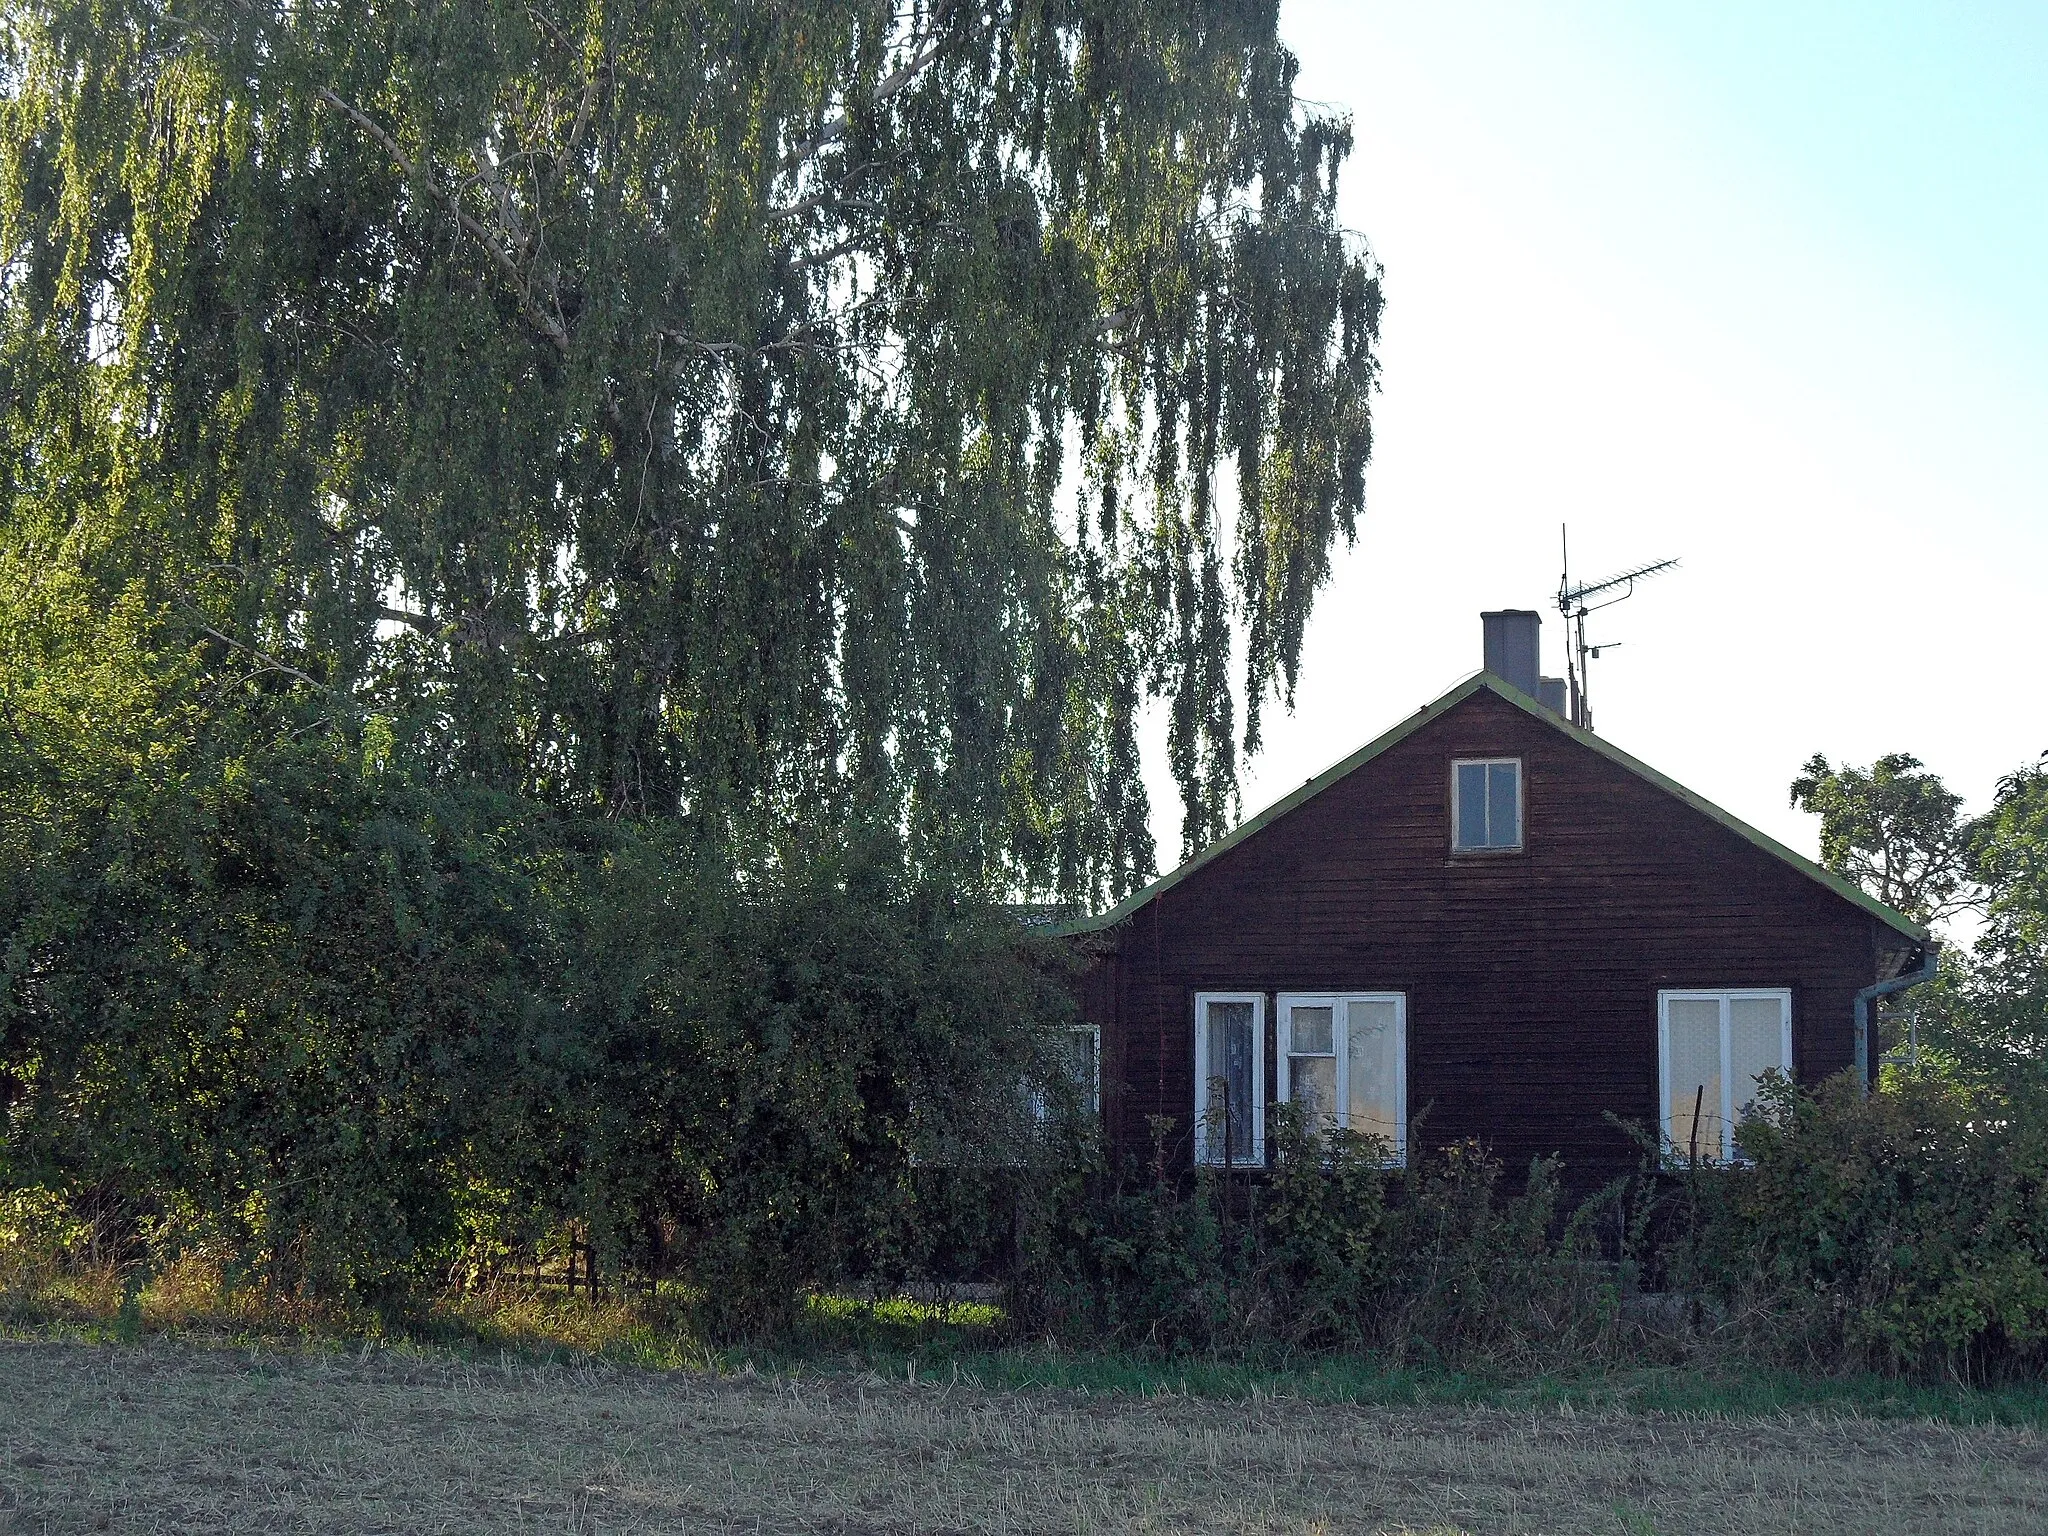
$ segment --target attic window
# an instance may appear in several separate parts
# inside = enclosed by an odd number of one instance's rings
[[[1454,848],[1458,851],[1512,851],[1522,847],[1521,763],[1519,759],[1457,760],[1452,763],[1454,811]]]

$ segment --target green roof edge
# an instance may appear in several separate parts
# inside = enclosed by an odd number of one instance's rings
[[[1113,928],[1182,881],[1484,688],[1695,809],[1762,851],[1772,855],[1901,934],[1925,945],[1933,940],[1929,931],[1841,876],[1822,867],[1591,732],[1577,726],[1493,674],[1480,672],[1461,682],[1439,698],[1246,821],[1175,868],[1101,914],[1044,926],[1040,931],[1053,936],[1071,936]]]

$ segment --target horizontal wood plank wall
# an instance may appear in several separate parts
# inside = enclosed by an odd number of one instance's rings
[[[1423,1117],[1417,1140],[1435,1146],[1476,1136],[1514,1167],[1537,1155],[1561,1154],[1571,1183],[1581,1188],[1637,1165],[1638,1149],[1604,1120],[1607,1112],[1653,1129],[1658,1112],[1657,993],[1661,988],[1790,987],[1796,1077],[1810,1083],[1853,1063],[1852,996],[1876,977],[1878,945],[1905,943],[1849,902],[1654,786],[1484,690],[1149,903],[1112,933],[1086,941],[1100,952],[1081,983],[1083,1010],[1104,1027],[1105,1128],[1115,1150],[1150,1164],[1153,1116],[1173,1117],[1170,1162],[1184,1168],[1191,1158],[1193,994],[1209,989],[1268,992],[1267,1093],[1274,1089],[1271,993],[1301,990],[1399,990],[1408,994],[1410,1114]],[[1517,854],[1451,854],[1449,765],[1453,758],[1505,756],[1524,761],[1525,850]]]

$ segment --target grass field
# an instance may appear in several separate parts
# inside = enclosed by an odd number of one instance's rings
[[[41,1341],[0,1342],[0,1529],[24,1532],[727,1532],[1399,1531],[1680,1533],[1767,1532],[2016,1532],[2048,1530],[2048,1439],[2038,1427],[1881,1420],[1837,1413],[1742,1417],[1583,1410],[1555,1402],[1521,1407],[1318,1403],[1292,1397],[1190,1397],[977,1386],[947,1375],[909,1380],[849,1369],[817,1379],[395,1352],[237,1349],[160,1339],[129,1345]]]

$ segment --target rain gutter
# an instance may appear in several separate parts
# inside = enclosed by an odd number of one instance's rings
[[[1932,979],[1936,973],[1940,951],[1940,942],[1931,940],[1922,949],[1922,962],[1919,969],[1874,984],[1859,991],[1854,997],[1854,1038],[1855,1060],[1860,1096],[1868,1097],[1870,1085],[1870,1011],[1872,1002]]]

